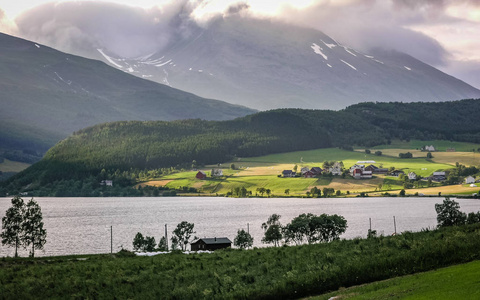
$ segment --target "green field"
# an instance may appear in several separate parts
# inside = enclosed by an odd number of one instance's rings
[[[7,159],[3,159],[5,160],[1,163],[0,164],[0,171],[5,172],[19,172],[29,167],[31,165],[29,164],[20,162],[12,161],[11,161]]]
[[[430,299],[443,299],[447,300],[456,299],[480,299],[480,290],[479,286],[480,270],[480,260],[468,263],[454,266],[428,272],[405,276],[346,289],[316,297],[307,298],[313,300],[322,300],[337,297],[334,299]]]
[[[418,232],[404,232],[396,236],[380,237],[367,239],[339,240],[327,243],[297,246],[263,248],[247,250],[230,249],[217,251],[213,253],[194,253],[187,255],[177,252],[149,257],[138,257],[124,251],[113,255],[93,255],[35,258],[0,258],[0,298],[5,299],[168,299],[289,299],[317,295],[338,289],[435,269],[480,259],[480,224]],[[478,284],[478,276],[462,276],[466,292],[474,284]],[[424,280],[424,284],[443,277],[432,277]],[[418,295],[413,285],[413,295]],[[443,284],[431,282],[433,286]],[[478,268],[478,263],[473,265]]]
[[[474,149],[477,153],[480,146],[479,144],[468,143],[464,142],[458,142],[442,140],[430,140],[424,141],[416,140],[412,140],[408,142],[404,141],[397,140],[393,140],[390,145],[381,145],[370,148],[373,149],[416,149],[420,150],[423,146],[430,145],[434,145],[437,151],[446,151],[447,148],[455,148],[456,151],[461,152],[472,152]]]
[[[374,192],[397,191],[403,188],[403,183],[396,177],[378,175],[369,180],[357,180],[347,177],[343,179],[339,177],[330,178],[326,177],[316,178],[279,178],[278,176],[284,169],[293,169],[294,165],[298,165],[298,170],[305,166],[312,167],[322,167],[324,161],[342,161],[346,169],[360,161],[375,161],[376,166],[384,168],[394,167],[407,173],[411,171],[423,177],[429,176],[435,171],[442,171],[454,168],[456,161],[466,165],[479,165],[475,162],[480,160],[480,154],[471,152],[435,152],[433,160],[426,159],[426,153],[415,150],[415,146],[427,144],[432,144],[440,148],[453,147],[462,150],[475,148],[480,145],[445,141],[415,141],[405,142],[393,141],[391,145],[377,147],[384,150],[386,155],[377,156],[373,154],[366,154],[363,150],[349,151],[333,148],[275,154],[258,157],[238,158],[220,166],[223,170],[225,176],[218,178],[209,178],[205,180],[194,179],[196,172],[181,172],[153,179],[149,182],[143,183],[150,185],[163,185],[170,188],[195,187],[200,193],[209,194],[224,194],[236,188],[244,187],[255,195],[257,188],[270,189],[273,196],[286,196],[285,190],[289,190],[289,196],[302,196],[315,185],[319,188],[330,187],[340,191],[344,195],[348,192],[353,195],[362,192]],[[397,153],[411,151],[415,154],[412,159],[400,159]],[[469,188],[460,191],[456,187],[452,193],[461,194],[472,194]],[[203,170],[209,175],[211,169],[219,166],[206,166]],[[427,190],[425,194],[439,194],[437,190]],[[231,163],[235,164],[236,170],[229,169]],[[427,187],[426,182],[420,182],[423,188]],[[416,190],[410,190],[409,193],[414,194]],[[434,183],[434,187],[439,185]]]

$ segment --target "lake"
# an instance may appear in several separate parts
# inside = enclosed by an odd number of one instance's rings
[[[182,221],[187,221],[195,224],[196,237],[228,237],[232,242],[238,229],[247,229],[247,223],[254,240],[254,246],[266,246],[261,243],[263,232],[261,225],[272,213],[281,214],[281,224],[286,224],[301,213],[326,214],[338,214],[346,217],[348,229],[340,238],[366,237],[369,226],[369,217],[372,221],[372,228],[380,234],[391,235],[394,231],[393,216],[396,220],[397,232],[410,231],[419,231],[423,228],[433,228],[437,225],[434,204],[442,202],[444,198],[411,197],[405,198],[330,198],[326,199],[298,198],[236,198],[202,197],[112,198],[36,198],[42,209],[44,225],[47,231],[47,242],[44,249],[35,252],[37,256],[106,253],[110,253],[110,225],[113,229],[113,251],[116,252],[123,248],[131,250],[133,239],[137,232],[150,236],[154,236],[157,243],[164,234],[165,224],[167,224],[169,239],[176,225]],[[472,199],[457,199],[464,213],[480,211],[480,200]],[[0,198],[0,217],[4,216],[6,211],[11,205],[11,198]],[[14,248],[0,246],[0,256],[14,256]],[[21,256],[28,256],[28,251],[21,251]]]

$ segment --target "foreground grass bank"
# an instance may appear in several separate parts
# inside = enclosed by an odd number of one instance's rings
[[[0,262],[0,296],[5,299],[86,298],[102,298],[215,299],[266,299],[295,298],[324,293],[346,287],[429,270],[454,264],[480,259],[480,224],[414,233],[407,232],[397,236],[336,241],[328,244],[307,245],[295,247],[267,248],[244,251],[236,250],[219,251],[212,254],[189,254],[174,253],[149,257],[132,257],[128,255],[98,255],[82,257],[61,257],[29,259],[3,258]]]
[[[380,299],[404,299],[406,298],[447,300],[458,299],[480,299],[479,279],[480,275],[480,261],[475,261],[469,263],[457,265],[427,272],[404,276],[354,287],[323,295],[316,297],[309,298],[309,300],[326,300],[335,297],[335,299],[367,299],[371,300]]]

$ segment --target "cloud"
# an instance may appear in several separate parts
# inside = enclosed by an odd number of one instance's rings
[[[457,61],[471,59],[472,53],[476,53],[480,44],[475,37],[480,27],[480,0],[299,0],[293,1],[285,0],[271,1],[249,0],[170,0],[160,5],[147,9],[103,2],[61,2],[57,4],[48,3],[21,14],[16,20],[21,36],[52,46],[61,50],[87,56],[92,47],[106,48],[118,55],[126,57],[134,57],[148,54],[160,50],[173,39],[190,34],[190,30],[196,25],[206,27],[210,20],[235,14],[247,18],[266,18],[320,30],[342,43],[365,52],[378,47],[404,52],[434,66],[447,68],[452,66]],[[473,76],[473,71],[457,71],[466,76]],[[456,43],[450,42],[455,38]]]
[[[13,35],[16,34],[16,27],[15,23],[10,20],[6,15],[4,11],[0,8],[0,32]]]
[[[150,9],[135,8],[117,4],[101,2],[74,2],[48,3],[25,12],[16,19],[20,35],[68,52],[77,53],[88,53],[92,47],[101,48],[106,48],[118,55],[126,57],[135,57],[161,49],[172,37],[176,30],[182,27],[183,17],[190,15],[191,10],[188,6],[188,1],[172,1],[169,5],[162,7],[154,7]]]

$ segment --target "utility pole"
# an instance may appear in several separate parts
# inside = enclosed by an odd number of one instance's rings
[[[113,226],[111,226],[111,254],[113,254]]]
[[[395,216],[393,216],[394,224],[394,233],[396,236],[396,221]]]
[[[166,249],[168,252],[168,244],[167,229],[167,224],[165,224],[165,235]]]
[[[370,226],[369,225],[370,229],[370,233],[372,228],[371,225],[371,218],[369,218],[369,222]]]
[[[247,232],[249,235],[249,223],[247,223]]]

